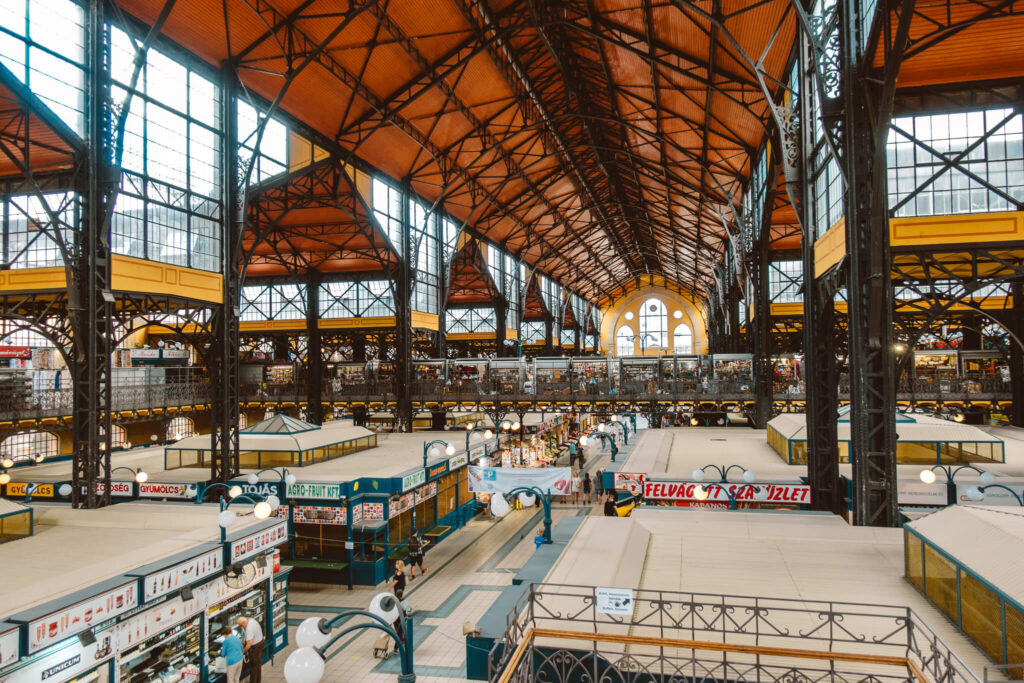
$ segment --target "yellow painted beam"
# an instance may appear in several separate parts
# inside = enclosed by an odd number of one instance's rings
[[[223,280],[221,274],[120,255],[113,255],[111,261],[111,286],[113,290],[174,296],[216,303],[223,302]]]

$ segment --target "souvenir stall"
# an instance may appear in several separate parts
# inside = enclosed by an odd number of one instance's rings
[[[662,387],[674,393],[695,392],[701,390],[701,382],[705,375],[705,357],[694,355],[686,355],[684,356],[675,356],[662,359]]]
[[[714,354],[712,358],[712,369],[713,379],[720,393],[748,392],[752,390],[752,354]]]
[[[538,396],[545,395],[564,395],[568,396],[571,392],[570,373],[570,364],[568,358],[535,358],[534,362],[536,392]]]
[[[782,354],[772,358],[773,370],[773,393],[777,394],[786,393],[794,393],[800,388],[802,380],[802,355],[796,354]]]
[[[493,393],[504,395],[512,395],[522,393],[525,379],[525,364],[519,359],[491,359],[490,364],[490,379]]]
[[[595,358],[571,358],[571,375],[575,390],[581,395],[598,395],[611,393],[610,378],[610,369],[611,359],[604,357]]]
[[[421,392],[425,394],[439,394],[445,382],[445,362],[442,360],[429,360],[427,361],[416,361],[412,366],[413,378],[415,391]]]
[[[361,395],[367,393],[366,372],[366,363],[360,362],[352,362],[348,363],[336,363],[328,364],[326,373],[330,380],[330,388],[334,395]]]
[[[483,359],[463,359],[448,361],[448,375],[446,381],[447,392],[462,395],[481,395],[489,392],[487,385],[487,379],[488,361]]]
[[[657,393],[659,366],[664,360],[658,357],[621,357],[619,361],[620,367],[620,392],[623,397],[647,394],[653,394]],[[664,359],[666,363],[669,359]]]
[[[963,379],[964,387],[967,393],[980,393],[1009,391],[1009,368],[1008,359],[1002,354],[997,351],[959,351],[960,375]]]
[[[914,378],[931,383],[938,381],[953,379],[957,376],[957,350],[935,350],[923,351],[917,350],[913,352]]]

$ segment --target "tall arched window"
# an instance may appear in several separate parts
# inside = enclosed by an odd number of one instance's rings
[[[668,321],[667,310],[663,302],[655,297],[645,301],[640,310],[640,335],[651,335],[644,339],[643,346],[647,348],[668,346]]]
[[[0,458],[6,459],[10,458],[16,462],[32,460],[41,461],[46,458],[57,457],[59,445],[58,437],[51,433],[43,431],[29,431],[13,434],[0,442]]]
[[[621,356],[634,355],[634,333],[632,328],[627,325],[623,325],[618,330],[616,337],[616,344],[617,354]]]
[[[196,434],[194,423],[192,419],[184,416],[176,416],[168,423],[165,435],[165,440],[178,440],[192,436]]]
[[[680,354],[693,354],[693,336],[690,327],[684,323],[676,326],[673,335],[673,342],[674,352]]]

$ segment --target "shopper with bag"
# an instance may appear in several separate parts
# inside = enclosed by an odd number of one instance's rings
[[[423,549],[422,544],[417,534],[417,532],[413,531],[408,541],[408,545],[411,579],[415,579],[415,568],[418,566],[423,574],[427,573],[423,563]]]
[[[225,658],[226,673],[226,683],[240,683],[241,673],[244,659],[242,641],[230,627],[225,627],[222,632],[224,636],[221,648],[221,656]]]

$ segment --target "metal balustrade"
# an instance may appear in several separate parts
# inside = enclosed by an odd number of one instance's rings
[[[647,590],[635,590],[622,616],[602,612],[596,587],[533,583],[509,612],[505,630],[489,653],[489,680],[495,683],[593,681],[688,680],[694,682],[751,681],[784,683],[822,681],[831,683],[916,681],[920,683],[979,683],[979,679],[914,611],[906,607]]]

